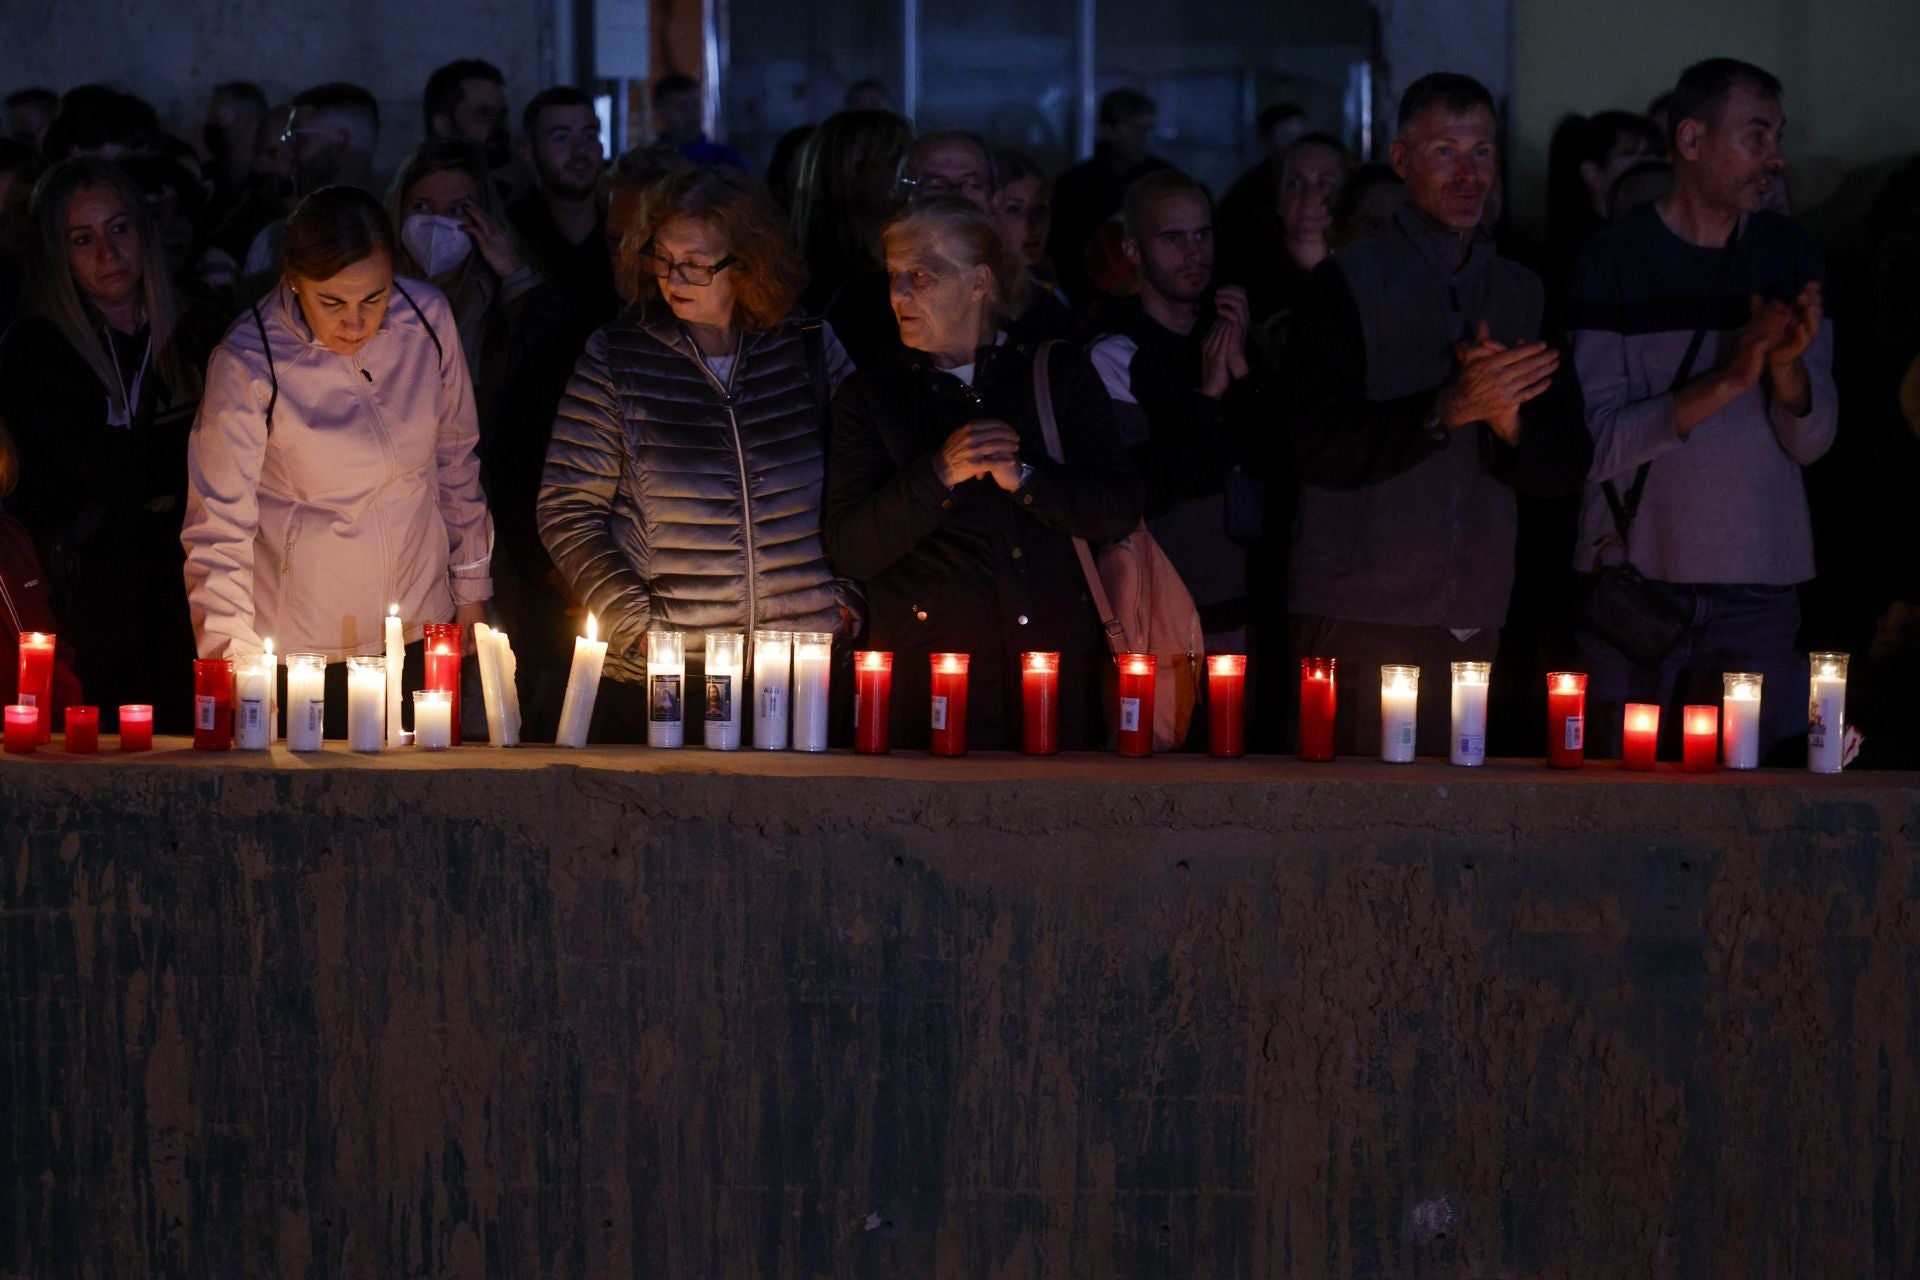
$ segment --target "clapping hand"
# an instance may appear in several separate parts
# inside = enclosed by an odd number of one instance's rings
[[[1222,286],[1214,297],[1216,317],[1203,342],[1201,395],[1217,399],[1233,382],[1247,376],[1250,369],[1245,353],[1246,339],[1250,326],[1250,311],[1245,291],[1240,286]]]
[[[1012,426],[1000,420],[980,419],[963,424],[950,435],[935,459],[936,475],[949,490],[963,481],[990,475],[1003,490],[1012,491],[1019,483],[1019,436]]]
[[[1456,345],[1460,370],[1454,383],[1441,396],[1435,407],[1445,425],[1453,429],[1484,420],[1507,444],[1517,444],[1519,436],[1519,409],[1549,389],[1560,362],[1560,352],[1539,340],[1509,345],[1493,340],[1487,323],[1480,323],[1475,341]]]

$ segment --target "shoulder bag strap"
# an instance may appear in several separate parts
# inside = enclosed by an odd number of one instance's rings
[[[1073,536],[1072,541],[1111,653],[1118,655],[1126,650],[1123,625],[1117,618],[1089,545],[1083,537]],[[1059,435],[1050,388],[1049,362],[1052,349],[1060,344],[1058,339],[1042,342],[1036,353],[1034,364],[1035,401],[1041,429],[1048,453],[1057,463],[1066,463]]]
[[[435,329],[418,304],[395,278],[394,287],[408,303],[422,323],[435,347],[437,358],[444,363],[444,349]]]
[[[267,362],[270,381],[270,398],[265,413],[266,433],[271,436],[274,411],[277,405],[278,390],[277,371],[261,312],[257,301],[250,306],[262,343]]]

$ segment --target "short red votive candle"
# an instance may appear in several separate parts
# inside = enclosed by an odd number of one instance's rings
[[[881,651],[857,651],[855,655],[855,699],[854,708],[855,752],[868,754],[881,754],[890,751],[890,708],[892,653]]]
[[[118,710],[120,749],[124,752],[145,751],[151,749],[153,744],[153,710],[150,704],[124,704]]]
[[[423,689],[446,691],[451,707],[451,746],[461,746],[460,727],[462,640],[460,623],[427,623],[423,627],[425,675]]]
[[[1719,708],[1712,705],[1688,705],[1683,708],[1683,771],[1691,773],[1713,772],[1718,769],[1719,727]]]
[[[1239,758],[1245,755],[1245,686],[1246,656],[1242,654],[1216,654],[1208,657],[1208,698],[1209,754],[1218,758]]]
[[[195,684],[195,719],[193,745],[197,750],[220,751],[231,750],[233,741],[233,687],[234,665],[231,659],[197,659],[194,664]]]
[[[1130,654],[1119,657],[1118,696],[1118,754],[1124,757],[1147,757],[1153,753],[1153,728],[1155,711],[1156,657],[1151,654]]]
[[[1548,701],[1547,752],[1546,762],[1549,767],[1568,769],[1579,768],[1584,764],[1585,697],[1588,677],[1584,672],[1554,672],[1547,675]]]
[[[33,753],[37,744],[40,719],[38,707],[14,704],[6,706],[4,714],[4,751],[8,753],[21,754]]]
[[[957,757],[965,754],[967,747],[967,714],[969,655],[962,653],[940,653],[930,655],[931,677],[931,752],[937,756]]]
[[[45,712],[39,717],[36,730],[38,743],[50,742],[52,727],[52,691],[56,638],[52,633],[22,632],[18,639],[19,660],[16,705],[28,706]]]
[[[1300,661],[1300,694],[1298,758],[1304,761],[1325,762],[1334,760],[1334,723],[1337,700],[1337,659],[1329,657],[1303,657]]]
[[[1655,768],[1661,708],[1652,704],[1630,703],[1625,706],[1623,715],[1622,750],[1621,760],[1623,768],[1636,771],[1649,771]]]
[[[1059,751],[1059,704],[1058,700],[1059,652],[1022,652],[1023,750],[1026,754],[1049,755]]]
[[[81,754],[95,753],[98,748],[99,708],[91,706],[74,705],[65,708],[65,749],[68,753]]]

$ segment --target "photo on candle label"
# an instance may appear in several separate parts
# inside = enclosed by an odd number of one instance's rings
[[[705,677],[705,698],[706,702],[705,719],[712,722],[724,722],[732,720],[733,679],[732,675],[708,673]]]
[[[682,717],[682,685],[680,675],[655,675],[650,678],[649,712],[651,720],[658,722],[679,721]]]

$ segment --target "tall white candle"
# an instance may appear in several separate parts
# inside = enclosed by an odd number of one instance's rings
[[[288,654],[286,660],[288,680],[287,721],[287,743],[290,750],[304,752],[322,750],[325,718],[325,656],[320,654]]]
[[[586,745],[594,704],[607,650],[607,642],[598,640],[596,619],[589,613],[585,635],[577,639],[556,737],[556,745],[581,748]]]
[[[1724,765],[1730,769],[1754,769],[1758,767],[1760,751],[1760,711],[1763,686],[1763,673],[1725,673],[1723,677],[1722,748]]]
[[[1388,763],[1412,763],[1415,758],[1417,738],[1417,700],[1420,668],[1416,666],[1382,665],[1381,673],[1381,760]]]
[[[240,658],[236,663],[235,730],[236,745],[239,749],[262,750],[270,748],[273,737],[273,698],[277,664],[269,643],[267,652],[256,656]]]
[[[1811,673],[1808,750],[1808,770],[1820,773],[1839,773],[1844,762],[1846,681],[1849,658],[1845,653],[1817,652],[1810,654]]]
[[[647,634],[648,746],[660,748],[678,748],[684,746],[686,684],[685,679],[684,634],[678,631],[649,630]]]
[[[828,728],[832,638],[830,633],[802,632],[795,635],[794,641],[792,705],[793,715],[792,745],[794,750],[823,753],[828,747]]]
[[[436,751],[449,749],[451,744],[452,704],[450,692],[444,690],[421,689],[414,693],[414,737],[416,747],[423,750]]]
[[[710,749],[736,751],[741,745],[741,699],[744,693],[742,683],[745,637],[742,633],[706,632],[704,640],[704,676],[705,692],[704,745]]]
[[[785,750],[789,744],[790,690],[792,663],[793,634],[787,631],[764,630],[753,633],[753,673],[754,719],[753,747],[765,750]]]
[[[1454,662],[1452,666],[1451,726],[1450,762],[1455,766],[1478,767],[1485,763],[1488,702],[1491,662]]]
[[[493,637],[502,703],[503,732],[501,746],[519,746],[522,722],[521,704],[517,684],[517,660],[507,632],[495,630]]]
[[[405,643],[404,630],[397,603],[392,605],[384,627],[385,666],[386,734],[388,746],[397,748],[404,745],[404,728],[402,719],[404,654]]]
[[[348,734],[350,749],[361,752],[379,752],[383,745],[388,689],[386,666],[383,656],[352,656],[348,660]]]

